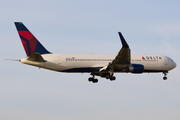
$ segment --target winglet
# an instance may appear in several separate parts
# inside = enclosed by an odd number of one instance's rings
[[[129,48],[129,47],[126,41],[121,33],[122,32],[118,32],[120,38],[122,43],[122,46],[125,48]]]

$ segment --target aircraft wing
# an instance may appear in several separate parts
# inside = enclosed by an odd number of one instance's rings
[[[129,47],[127,43],[121,33],[119,31],[119,35],[122,43],[122,48],[121,49],[115,58],[112,62],[112,64],[116,65],[121,64],[128,64],[129,66],[130,62],[130,59],[131,55]]]
[[[100,69],[99,72],[106,71],[107,71],[111,74],[117,69],[121,69],[125,68],[125,67],[130,65],[131,63],[131,55],[129,47],[127,43],[124,38],[120,32],[117,33],[119,33],[119,37],[120,37],[122,43],[122,47],[118,54],[117,55],[114,60],[107,65]]]

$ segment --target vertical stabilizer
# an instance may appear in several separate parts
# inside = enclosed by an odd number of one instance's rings
[[[34,36],[23,24],[22,22],[15,22],[15,25],[17,29],[19,35],[24,48],[27,55],[27,56],[31,56],[33,53],[46,54],[50,54],[50,52],[44,48],[44,47]]]

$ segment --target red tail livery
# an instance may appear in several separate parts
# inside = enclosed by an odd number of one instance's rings
[[[45,54],[49,54],[50,52],[44,48],[44,47],[33,35],[23,24],[22,22],[15,22],[15,25],[17,29],[19,35],[22,43],[24,47],[25,51],[28,57],[29,56],[30,56],[34,53]]]

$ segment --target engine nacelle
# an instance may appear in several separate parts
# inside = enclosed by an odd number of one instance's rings
[[[144,71],[144,66],[140,64],[132,64],[132,66],[129,66],[123,69],[123,71],[127,72],[136,73],[143,73]]]

